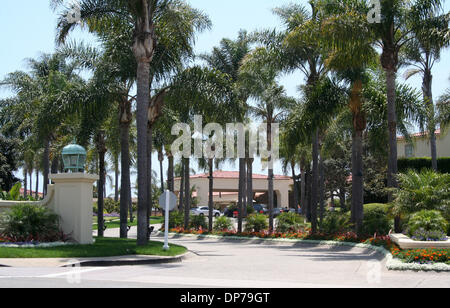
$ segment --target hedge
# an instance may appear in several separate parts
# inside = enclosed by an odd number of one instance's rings
[[[398,160],[398,166],[399,172],[405,172],[409,169],[414,169],[412,170],[420,171],[425,168],[432,169],[432,163],[431,158],[402,158]],[[446,157],[442,158],[438,158],[438,171],[442,173],[450,173],[450,157]]]

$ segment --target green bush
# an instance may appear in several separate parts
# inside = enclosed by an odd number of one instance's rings
[[[351,227],[348,214],[347,213],[333,212],[329,212],[324,218],[322,222],[319,227],[321,232],[328,234],[334,234],[348,231]]]
[[[108,199],[104,199],[104,210],[107,214],[120,213],[120,202],[117,202],[112,199],[106,198]]]
[[[216,231],[229,231],[234,230],[233,224],[229,218],[224,216],[220,216],[222,217],[219,217],[215,220],[213,229]]]
[[[268,227],[267,216],[266,216],[262,214],[255,214],[247,217],[246,222],[245,231],[248,232],[260,232],[267,229]]]
[[[197,230],[204,229],[208,229],[208,225],[205,216],[199,216],[201,215],[195,216],[197,215],[191,215],[190,220],[190,228],[193,229]]]
[[[384,204],[370,204],[364,206],[364,216],[362,229],[362,233],[368,235],[372,235],[376,233],[379,235],[384,235],[388,234],[392,227],[391,222],[388,215],[388,206]]]
[[[402,158],[398,160],[398,164],[399,172],[406,172],[411,169],[415,170],[416,172],[420,172],[424,169],[432,169],[432,162],[431,158]],[[438,171],[442,173],[450,173],[450,157],[446,157],[442,158],[438,158]]]
[[[178,228],[180,228],[184,226],[184,215],[182,212],[178,211],[174,211],[170,213],[169,218],[169,229]]]
[[[424,210],[439,210],[447,221],[450,219],[450,174],[442,174],[429,170],[424,170],[419,173],[411,170],[404,174],[398,174],[400,188],[396,190],[394,203],[396,212],[399,213],[409,214],[418,212]]]
[[[255,214],[255,208],[254,210],[253,206],[247,206],[247,215],[250,215]]]
[[[297,232],[304,227],[304,218],[298,214],[289,212],[290,213],[283,213],[278,217],[277,222],[277,229],[276,227],[277,232],[286,233],[292,233]]]
[[[418,230],[422,229],[425,231],[439,231],[443,232],[447,231],[447,222],[439,211],[429,210],[423,210],[416,213],[411,216],[408,223],[408,234],[411,236],[415,234]]]
[[[63,240],[64,236],[60,230],[59,221],[59,216],[55,214],[45,207],[26,204],[15,206],[1,217],[0,226],[0,232],[2,236],[7,238],[13,242],[30,242],[34,241],[41,242],[53,242]]]

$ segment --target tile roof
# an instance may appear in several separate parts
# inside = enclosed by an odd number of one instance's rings
[[[411,138],[416,138],[428,136],[428,132],[421,132],[417,133],[411,134]],[[435,133],[436,135],[440,135],[441,134],[441,130],[440,129],[436,129]],[[400,136],[396,139],[399,140],[404,140],[405,138],[404,136]]]
[[[213,177],[217,179],[238,179],[239,177],[239,172],[237,171],[217,171],[213,173]],[[275,174],[274,179],[279,180],[291,180],[291,177],[282,175],[276,175]],[[193,175],[190,177],[191,179],[202,178],[208,178],[209,174],[207,173],[205,174],[201,174]],[[253,174],[253,179],[267,179],[268,177],[267,175],[257,174]]]

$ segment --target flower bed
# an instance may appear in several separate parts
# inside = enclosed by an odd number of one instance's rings
[[[394,257],[398,258],[407,263],[418,263],[422,264],[439,263],[445,263],[450,265],[450,249],[433,249],[435,248],[428,249],[406,250],[401,250],[398,248],[394,248],[391,252]]]

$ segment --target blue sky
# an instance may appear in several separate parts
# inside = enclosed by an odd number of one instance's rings
[[[0,79],[10,72],[17,70],[27,70],[24,59],[39,56],[40,52],[49,53],[55,49],[55,30],[57,16],[51,11],[48,0],[1,0],[0,13],[0,67]],[[209,16],[213,23],[213,27],[210,31],[200,34],[197,40],[196,49],[198,53],[209,52],[213,47],[218,45],[222,38],[235,38],[240,29],[245,29],[250,32],[258,29],[279,27],[281,24],[277,17],[272,14],[271,9],[280,6],[293,2],[306,4],[307,0],[229,0],[225,1],[211,0],[187,0],[192,6],[201,10]],[[440,95],[450,86],[450,72],[448,68],[450,60],[450,50],[443,51],[441,62],[437,63],[433,71],[434,77],[433,91],[436,98]],[[280,81],[286,88],[289,95],[297,96],[297,87],[305,81],[299,73],[282,77]],[[71,37],[91,41],[94,37],[77,30]],[[415,77],[407,82],[420,90],[421,82],[420,77]],[[0,98],[8,96],[10,92],[0,89]],[[260,164],[256,163],[255,173],[262,172]],[[237,166],[223,166],[228,170],[237,169]],[[444,10],[449,11],[450,4],[447,0]],[[404,82],[400,71],[399,81]],[[277,167],[276,173],[281,173],[281,168]]]

